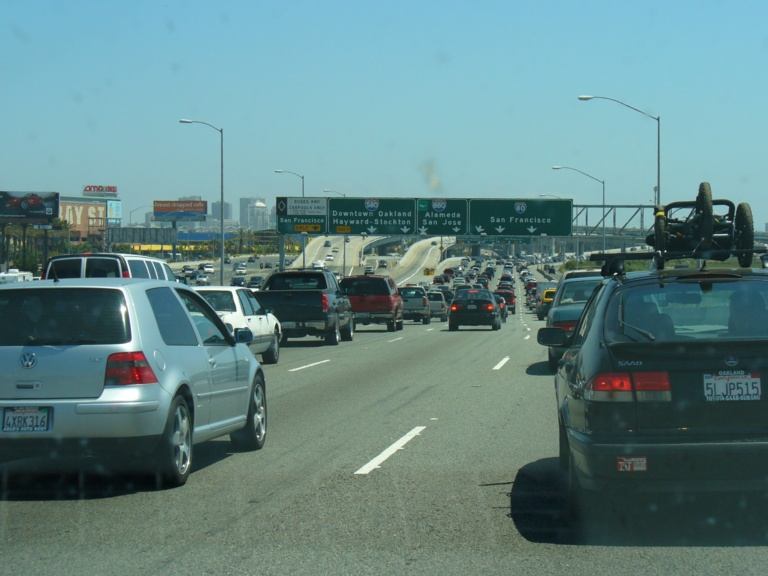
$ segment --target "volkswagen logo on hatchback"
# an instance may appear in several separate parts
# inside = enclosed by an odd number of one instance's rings
[[[25,353],[21,355],[20,361],[22,368],[33,368],[37,363],[37,359],[36,354],[32,353]]]

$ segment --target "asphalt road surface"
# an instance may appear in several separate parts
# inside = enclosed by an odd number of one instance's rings
[[[194,470],[186,487],[160,491],[146,478],[103,476],[97,473],[36,475],[34,462],[4,468],[0,510],[0,574],[331,574],[591,574],[764,574],[767,559],[766,505],[751,499],[715,496],[626,503],[578,526],[566,518],[557,461],[557,431],[552,379],[546,365],[546,351],[535,343],[536,329],[541,325],[519,300],[517,313],[496,333],[485,327],[448,332],[446,323],[418,324],[407,322],[404,331],[389,333],[379,326],[359,328],[353,342],[330,347],[313,338],[293,340],[283,348],[279,364],[266,367],[270,423],[266,447],[258,453],[235,453],[226,439],[196,446]]]

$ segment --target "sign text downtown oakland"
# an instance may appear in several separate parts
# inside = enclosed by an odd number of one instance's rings
[[[331,216],[335,224],[340,225],[363,225],[367,224],[378,225],[411,225],[413,222],[413,210],[405,210],[401,211],[393,210],[381,210],[374,212],[359,210],[351,210],[347,211],[333,210]]]

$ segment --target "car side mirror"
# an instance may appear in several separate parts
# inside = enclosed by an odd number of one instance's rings
[[[547,346],[565,346],[569,340],[569,336],[567,332],[561,328],[555,327],[545,327],[539,329],[537,335],[537,342],[542,345]]]
[[[254,338],[252,331],[248,328],[238,328],[234,330],[234,336],[236,343],[250,344]]]

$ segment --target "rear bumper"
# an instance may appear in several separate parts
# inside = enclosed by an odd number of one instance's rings
[[[454,324],[465,325],[482,325],[493,326],[496,322],[496,316],[492,314],[479,313],[475,314],[459,313],[450,313],[449,318],[450,322]]]
[[[768,490],[768,439],[751,440],[696,442],[630,442],[624,443],[596,442],[587,436],[568,430],[568,438],[579,486],[587,490],[598,491],[608,488],[617,488],[643,493],[671,493],[685,491],[708,492],[712,491],[757,490]]]
[[[365,312],[355,311],[355,320],[356,324],[370,324],[372,323],[377,324],[386,323],[392,321],[394,317],[393,311],[377,312]]]
[[[281,320],[282,331],[283,335],[290,337],[302,337],[308,335],[324,335],[329,329],[329,324],[323,320],[318,321],[297,322],[295,321],[283,322]]]

